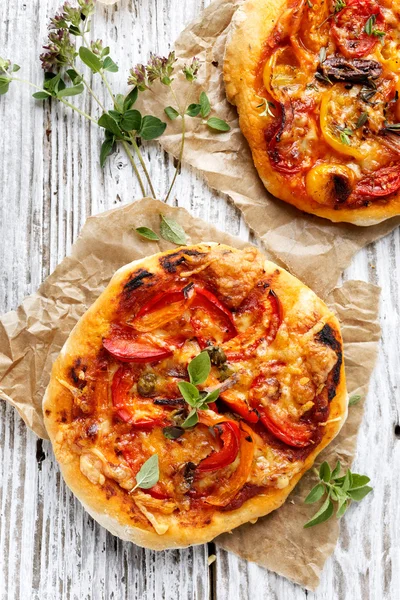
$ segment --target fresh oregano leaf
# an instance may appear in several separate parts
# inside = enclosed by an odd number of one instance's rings
[[[361,501],[365,496],[371,492],[373,488],[368,486],[366,486],[356,489],[349,489],[347,493],[350,498],[355,501]]]
[[[189,382],[183,381],[178,383],[178,387],[182,396],[187,403],[192,407],[196,407],[201,399],[199,391],[196,386]]]
[[[208,353],[204,351],[199,354],[189,363],[188,368],[189,377],[192,384],[196,386],[201,384],[205,382],[209,375],[211,368],[211,364],[210,357]]]
[[[195,117],[198,116],[201,110],[201,108],[200,104],[190,104],[187,109],[186,112],[187,115],[191,117]]]
[[[81,76],[73,69],[68,69],[66,72],[69,77],[74,85],[77,85],[82,82],[82,76]]]
[[[318,483],[309,493],[304,501],[306,504],[310,504],[318,501],[323,495],[325,491],[325,487],[322,483]]]
[[[198,408],[202,408],[206,405],[212,402],[215,402],[218,398],[220,393],[220,389],[216,389],[211,392],[207,393],[202,400],[201,404]]]
[[[52,96],[49,93],[45,92],[37,92],[33,94],[32,93],[32,97],[36,98],[34,99],[39,99],[43,100],[48,98]]]
[[[122,117],[122,113],[117,110],[114,110],[112,109],[108,111],[108,114],[119,124],[120,121]]]
[[[179,438],[180,437],[184,434],[184,429],[183,427],[175,426],[168,426],[163,428],[163,432],[164,436],[168,439],[174,440]]]
[[[98,125],[113,133],[115,136],[119,137],[123,137],[122,131],[121,130],[115,120],[109,115],[105,113],[100,117],[98,121]]]
[[[352,477],[350,469],[348,469],[345,475],[342,485],[342,489],[345,493],[346,492],[350,489],[352,481]]]
[[[325,482],[329,482],[329,481],[331,477],[331,471],[329,465],[325,460],[321,465],[319,471],[319,478]]]
[[[103,64],[103,69],[105,70],[113,73],[118,72],[119,69],[117,64],[108,56],[104,59]]]
[[[138,97],[138,91],[137,87],[134,87],[125,98],[123,102],[123,110],[124,112],[130,109],[136,101]]]
[[[81,94],[84,90],[84,85],[81,83],[77,85],[72,87],[67,87],[57,92],[57,98],[74,96],[77,95]]]
[[[230,125],[223,120],[220,119],[216,117],[210,117],[212,118],[208,119],[207,124],[210,128],[217,131],[224,132],[230,131]]]
[[[148,115],[143,117],[141,127],[139,132],[139,136],[146,140],[152,140],[158,137],[164,133],[167,124],[156,117]]]
[[[335,479],[339,474],[340,473],[341,465],[340,461],[337,461],[336,465],[331,475],[331,479]]]
[[[119,125],[123,130],[128,132],[133,131],[137,131],[141,128],[142,118],[140,112],[134,109],[126,111],[123,115],[121,119]]]
[[[166,216],[160,215],[161,220],[160,225],[160,232],[162,237],[167,240],[178,245],[186,245],[187,239],[185,232],[181,225],[171,218]]]
[[[158,455],[154,454],[144,463],[139,471],[136,476],[136,484],[132,491],[133,491],[137,488],[148,489],[154,486],[158,482],[159,478],[159,462]]]
[[[327,520],[332,516],[334,510],[334,506],[329,496],[328,496],[323,504],[319,510],[315,514],[304,526],[304,528],[308,528],[314,526],[323,522]]]
[[[370,482],[370,478],[364,475],[354,474],[352,474],[351,489],[352,490],[363,487],[369,483]]]
[[[207,95],[203,90],[200,95],[199,99],[201,110],[201,117],[203,118],[207,118],[211,111],[211,106]]]
[[[196,407],[190,411],[190,412],[188,416],[182,424],[182,428],[186,429],[187,428],[193,427],[197,424],[199,419]]]
[[[347,509],[349,505],[349,503],[346,498],[346,500],[343,502],[340,500],[338,504],[338,509],[336,514],[337,518],[341,518],[343,516]]]
[[[179,118],[179,113],[176,109],[171,106],[169,106],[164,109],[164,111],[170,120],[175,120],[178,116]]]
[[[90,68],[94,73],[98,73],[102,67],[102,62],[99,57],[94,54],[90,49],[83,46],[79,47],[79,54],[80,58],[84,64]]]
[[[81,36],[82,34],[80,28],[72,24],[69,27],[69,31],[72,35],[77,36]]]
[[[349,406],[353,406],[359,403],[362,397],[360,396],[362,395],[354,395],[350,397],[349,402]]]
[[[147,227],[139,227],[134,230],[139,234],[139,235],[149,240],[157,241],[160,239],[156,233],[151,229]]]
[[[100,164],[102,168],[103,168],[107,158],[112,152],[114,145],[114,137],[107,139],[102,143],[100,154]]]
[[[10,81],[2,81],[4,82],[0,82],[0,96],[5,94],[8,92],[10,84]]]

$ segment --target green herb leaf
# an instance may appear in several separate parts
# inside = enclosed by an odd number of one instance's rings
[[[202,399],[202,400],[201,404],[199,408],[203,408],[204,406],[217,400],[220,394],[220,389],[216,389],[211,392],[207,393]]]
[[[67,87],[57,92],[57,98],[74,96],[77,95],[81,94],[84,90],[84,85],[81,83],[77,85],[72,87]]]
[[[340,461],[337,461],[336,465],[333,471],[332,470],[331,479],[333,479],[334,480],[339,474],[340,473],[341,465]]]
[[[166,128],[166,124],[156,117],[152,116],[145,116],[142,120],[141,128],[138,134],[145,140],[152,140],[162,135]]]
[[[171,106],[169,106],[164,109],[164,111],[170,120],[175,120],[178,116],[179,118],[179,113],[176,109]]]
[[[342,489],[345,493],[346,492],[350,489],[352,481],[352,477],[350,469],[348,469],[345,475],[342,485]]]
[[[82,82],[82,76],[81,76],[73,69],[68,69],[66,72],[69,77],[74,85],[76,85]]]
[[[184,434],[184,429],[183,427],[175,426],[168,426],[163,428],[163,432],[164,436],[168,439],[174,440],[179,438],[180,437]]]
[[[101,168],[103,168],[105,164],[107,157],[112,153],[114,145],[115,139],[114,141],[114,137],[107,139],[102,143],[100,154],[100,162]]]
[[[186,429],[187,428],[193,427],[197,424],[199,419],[198,415],[197,410],[195,407],[189,414],[185,421],[182,424],[182,428]]]
[[[32,98],[33,97],[36,99],[40,99],[42,100],[47,99],[52,96],[49,93],[45,92],[37,92],[33,94],[32,93]]]
[[[72,24],[69,27],[69,31],[72,35],[77,36],[81,36],[82,34],[80,28]]]
[[[113,133],[117,138],[122,138],[123,136],[122,132],[115,120],[108,114],[104,113],[100,118],[98,121],[98,125]]]
[[[10,83],[9,81],[7,82],[0,82],[0,96],[3,95],[4,95],[8,92]]]
[[[360,396],[362,395],[354,395],[350,397],[349,402],[349,406],[353,406],[359,403],[362,397]]]
[[[190,381],[193,385],[199,385],[205,382],[209,375],[211,368],[211,363],[209,354],[205,350],[199,354],[190,362],[188,366],[188,370]]]
[[[160,225],[160,231],[161,235],[165,240],[169,241],[178,245],[186,245],[187,239],[185,232],[181,225],[171,218],[166,216],[160,215],[161,220]]]
[[[101,53],[101,57],[103,58],[109,54],[110,52],[110,47],[108,46],[104,48]]]
[[[370,482],[370,478],[364,475],[354,474],[352,474],[351,489],[352,490],[363,487]]]
[[[337,518],[341,518],[343,516],[347,509],[349,505],[349,503],[346,499],[345,501],[340,500],[338,504],[338,509],[336,514]]]
[[[178,382],[178,387],[185,401],[192,407],[196,407],[199,402],[201,398],[199,391],[192,383],[184,381]]]
[[[358,129],[364,126],[368,119],[368,115],[366,112],[362,112],[358,118],[356,123],[355,128]]]
[[[216,117],[210,117],[212,118],[208,119],[207,124],[210,128],[217,131],[224,132],[230,131],[230,125],[223,120],[220,119]]]
[[[13,64],[11,71],[13,72],[17,72],[19,71],[21,67],[17,64]]]
[[[376,19],[376,15],[371,15],[368,19],[364,27],[364,31],[369,35],[371,35],[373,30],[373,26],[375,25]]]
[[[123,114],[119,124],[120,128],[127,132],[140,130],[142,122],[142,118],[140,112],[134,109],[127,111]]]
[[[108,56],[107,56],[104,60],[102,65],[104,70],[108,71],[113,73],[118,72],[119,69],[117,64]]]
[[[328,495],[325,501],[315,515],[304,525],[304,528],[309,528],[316,525],[321,523],[327,520],[332,516],[334,509],[333,503]]]
[[[125,98],[123,102],[123,112],[124,112],[130,109],[136,101],[138,97],[138,88],[134,87]]]
[[[336,0],[335,6],[334,9],[335,13],[336,13],[340,11],[347,6],[345,0]]]
[[[79,47],[79,55],[83,63],[91,69],[94,73],[98,73],[102,67],[102,63],[99,57],[96,55],[89,49],[83,46]]]
[[[200,104],[190,104],[187,109],[186,112],[187,115],[191,117],[195,117],[198,116],[201,110],[201,108]]]
[[[159,462],[158,455],[154,454],[144,463],[139,471],[136,476],[136,484],[134,490],[138,487],[144,489],[148,489],[154,486],[158,482],[159,478]]]
[[[353,500],[358,502],[362,500],[365,496],[371,492],[373,488],[368,486],[365,486],[354,490],[352,489],[351,488],[348,492],[348,496]]]
[[[321,480],[328,483],[331,477],[331,471],[329,465],[325,460],[321,465],[319,471],[319,476]]]
[[[120,121],[122,117],[122,113],[117,110],[110,109],[108,112],[109,115],[119,124]]]
[[[134,230],[139,234],[139,235],[149,240],[157,241],[160,239],[156,233],[151,229],[147,227],[139,227]]]
[[[201,117],[203,118],[207,118],[211,111],[211,106],[207,95],[203,90],[200,95],[199,99],[201,110]]]
[[[306,504],[310,504],[318,501],[323,495],[325,491],[325,487],[322,483],[318,483],[309,493],[304,501]]]

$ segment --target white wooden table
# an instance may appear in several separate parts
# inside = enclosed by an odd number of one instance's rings
[[[395,600],[400,598],[400,416],[399,392],[400,376],[400,238],[399,230],[359,253],[343,278],[359,278],[382,285],[381,323],[384,334],[359,438],[355,469],[371,477],[375,490],[359,507],[351,508],[342,521],[340,542],[326,566],[319,589],[313,594],[275,575],[223,551],[216,551],[216,561],[210,568],[206,558],[216,550],[212,544],[181,551],[151,552],[114,538],[88,516],[63,483],[49,443],[40,441],[26,427],[13,409],[0,402],[0,597],[6,599],[64,599],[209,600],[311,599],[316,600]],[[33,101],[30,90],[16,83],[7,97],[0,98],[0,312],[16,308],[25,295],[32,293],[68,251],[87,216],[127,203],[141,195],[124,154],[114,155],[102,173],[98,160],[100,140],[96,129],[61,107],[49,107]],[[120,64],[120,72],[112,77],[124,92],[127,69],[137,62],[146,60],[150,51],[165,53],[184,26],[210,2],[202,0],[121,0],[119,8],[99,9],[94,20],[94,34],[111,46],[113,58]],[[0,55],[22,65],[20,75],[40,84],[42,75],[37,58],[46,35],[47,20],[57,10],[60,0],[2,0],[0,18]],[[222,198],[213,195],[196,172],[183,168],[173,195],[180,206],[224,229],[247,240],[249,233],[237,210]],[[164,195],[173,173],[172,160],[151,143],[144,152],[160,194]],[[96,86],[102,99],[106,97],[101,88]]]

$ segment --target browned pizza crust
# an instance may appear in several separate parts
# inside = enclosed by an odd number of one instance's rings
[[[109,331],[111,323],[119,309],[119,301],[128,283],[136,280],[138,274],[149,273],[155,275],[168,271],[186,267],[185,258],[196,252],[213,257],[213,273],[217,289],[230,291],[232,302],[235,303],[235,291],[241,280],[246,288],[246,268],[255,263],[263,267],[266,275],[274,278],[274,291],[278,294],[285,312],[287,321],[307,324],[309,318],[319,318],[333,333],[340,347],[342,343],[339,324],[335,316],[317,296],[298,280],[283,269],[266,260],[255,248],[249,248],[241,251],[221,245],[207,243],[196,246],[191,246],[155,255],[127,265],[117,271],[104,292],[79,321],[71,333],[53,367],[50,382],[43,401],[45,424],[65,481],[93,518],[115,535],[145,547],[157,550],[189,546],[206,542],[221,534],[249,521],[265,515],[279,507],[305,472],[311,467],[318,454],[337,435],[347,416],[347,396],[343,361],[339,364],[340,370],[337,375],[336,393],[330,403],[329,419],[323,430],[322,439],[303,462],[301,470],[293,475],[283,489],[275,488],[249,499],[239,509],[226,511],[212,510],[189,522],[177,511],[162,516],[160,524],[156,524],[157,531],[143,515],[139,516],[133,509],[133,498],[119,487],[116,481],[107,477],[98,483],[89,480],[80,470],[80,456],[86,449],[76,447],[68,429],[73,399],[71,392],[61,382],[67,379],[73,365],[84,356],[87,362],[96,357],[102,346],[102,340]],[[230,257],[236,258],[243,267],[241,274],[233,268],[233,260],[229,263]],[[224,256],[228,257],[224,269]]]
[[[245,0],[234,15],[226,47],[224,63],[224,76],[227,98],[238,110],[240,127],[250,146],[255,165],[260,177],[268,191],[278,198],[287,202],[306,212],[329,219],[334,222],[347,222],[362,226],[373,225],[400,214],[400,192],[391,195],[387,202],[372,202],[367,206],[335,209],[316,202],[310,197],[301,197],[296,189],[291,188],[288,178],[273,168],[267,153],[265,139],[266,118],[260,114],[260,97],[255,94],[256,74],[267,40],[288,4],[288,0]]]

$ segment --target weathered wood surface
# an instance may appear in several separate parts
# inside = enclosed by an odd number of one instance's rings
[[[220,600],[302,599],[325,600],[394,600],[400,597],[400,416],[399,401],[400,365],[399,352],[400,332],[400,230],[358,254],[344,278],[359,278],[382,285],[381,323],[383,330],[381,350],[360,432],[355,469],[371,476],[375,490],[358,508],[350,509],[342,522],[340,542],[326,566],[319,589],[311,594],[279,577],[223,551],[217,551],[217,561],[209,568],[207,558],[214,546],[156,553],[117,540],[94,522],[65,487],[48,443],[41,444],[12,409],[1,402],[0,447],[0,596],[5,599],[93,599],[178,600],[216,598]],[[0,98],[0,312],[15,308],[26,294],[32,293],[68,251],[87,216],[131,201],[141,195],[124,154],[114,155],[102,174],[98,164],[99,138],[97,130],[63,109],[35,104],[28,89],[16,83],[7,99]],[[120,73],[111,77],[123,87],[128,66],[146,59],[150,50],[165,53],[182,28],[209,2],[200,0],[122,0],[118,9],[99,9],[94,24],[94,35],[109,43],[120,66]],[[0,22],[0,54],[22,65],[20,75],[40,84],[41,74],[37,58],[46,33],[47,18],[56,11],[60,0],[2,0]],[[184,168],[174,191],[180,205],[223,229],[247,239],[249,233],[238,212],[223,199],[211,194],[197,173]],[[146,146],[145,154],[151,165],[151,173],[162,197],[173,174],[172,161],[153,145]],[[86,110],[95,110],[87,101]],[[106,96],[98,85],[99,95]]]

